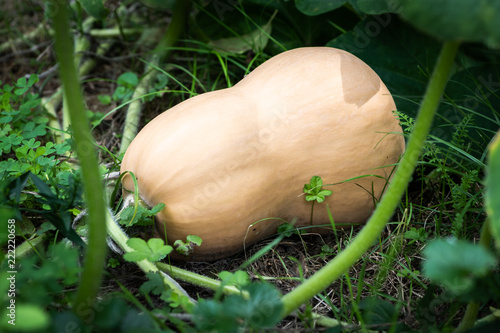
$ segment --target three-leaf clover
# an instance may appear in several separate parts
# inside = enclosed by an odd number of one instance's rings
[[[322,179],[318,176],[313,176],[311,179],[309,184],[305,184],[303,190],[306,195],[306,200],[309,201],[316,201],[320,203],[324,201],[326,196],[328,196],[332,194],[332,190],[328,190],[322,189],[323,183]]]
[[[163,240],[159,238],[153,238],[149,239],[147,243],[143,239],[137,238],[132,238],[127,241],[127,245],[136,251],[125,253],[123,258],[128,261],[137,262],[146,259],[150,261],[155,262],[160,260],[166,257],[173,249],[171,246],[165,244]]]

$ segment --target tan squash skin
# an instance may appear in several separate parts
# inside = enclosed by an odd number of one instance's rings
[[[200,236],[204,242],[186,260],[215,260],[240,251],[246,246],[273,234],[282,221],[273,218],[253,224],[262,219],[273,217],[290,221],[297,217],[297,226],[310,225],[311,202],[307,202],[302,194],[303,186],[315,175],[321,176],[325,184],[337,183],[361,175],[379,175],[387,179],[393,170],[393,166],[380,168],[397,162],[405,147],[402,130],[393,112],[396,108],[390,93],[373,70],[353,55],[335,48],[317,47],[296,49],[279,54],[258,67],[233,87],[196,96],[185,101],[161,114],[144,127],[130,145],[121,163],[121,171],[131,171],[137,176],[140,195],[150,207],[163,201],[167,207],[157,215],[157,227],[160,234],[166,229],[170,244],[191,234]],[[336,223],[364,223],[374,210],[372,190],[378,199],[387,181],[374,176],[327,187],[334,194],[314,207],[314,225],[329,224],[326,203],[330,208]],[[125,189],[133,190],[132,178],[128,174],[122,179]]]

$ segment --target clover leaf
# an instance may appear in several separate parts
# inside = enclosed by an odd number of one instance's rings
[[[163,240],[158,238],[153,238],[149,239],[147,243],[143,239],[137,238],[132,238],[127,241],[127,245],[131,247],[134,251],[125,253],[123,257],[126,261],[137,262],[146,259],[150,261],[155,262],[160,260],[166,257],[173,249],[171,246],[165,244]]]

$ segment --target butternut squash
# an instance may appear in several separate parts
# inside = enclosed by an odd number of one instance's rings
[[[342,50],[324,47],[310,47],[287,51],[272,58],[255,69],[233,87],[198,95],[179,104],[156,117],[142,129],[126,151],[121,166],[121,172],[131,171],[137,176],[140,197],[150,206],[163,202],[167,207],[157,215],[158,236],[166,234],[170,244],[191,234],[200,236],[204,242],[186,259],[191,260],[215,260],[242,250],[246,246],[273,234],[282,221],[297,218],[296,226],[310,225],[311,202],[307,202],[302,194],[303,186],[315,175],[322,177],[324,184],[337,184],[323,187],[334,192],[324,202],[314,206],[314,225],[330,224],[326,206],[330,207],[335,222],[341,224],[364,223],[374,209],[374,199],[380,197],[405,146],[398,119],[393,112],[396,107],[389,91],[374,71],[358,58]],[[123,188],[132,191],[134,186],[130,176],[123,177]],[[346,182],[342,181],[364,175],[375,175]]]

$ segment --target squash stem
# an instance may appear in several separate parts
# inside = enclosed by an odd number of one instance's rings
[[[105,226],[109,235],[113,240],[125,253],[134,251],[126,244],[129,239],[125,232],[119,227],[111,215],[109,211],[106,216],[106,221]],[[168,286],[176,293],[181,296],[185,296],[189,299],[190,303],[195,303],[195,302],[180,285],[167,274],[163,274],[162,277],[164,283]],[[152,262],[145,259],[140,261],[136,262],[137,266],[145,273],[152,272],[160,272],[153,262]]]
[[[158,262],[156,265],[159,269],[169,275],[173,278],[201,287],[209,289],[216,291],[220,289],[222,285],[220,280],[213,279],[202,275],[198,274],[167,264]],[[223,286],[222,291],[226,294],[240,294],[243,292],[237,288],[233,286]]]
[[[409,182],[418,160],[446,85],[450,75],[459,43],[455,42],[446,42],[443,46],[431,77],[418,114],[415,127],[407,145],[407,149],[391,182],[377,208],[365,226],[350,244],[325,266],[291,292],[282,297],[282,301],[284,305],[282,316],[286,316],[320,292],[345,273],[353,264],[357,262],[376,240],[393,214]]]
[[[166,274],[163,277],[164,283],[170,287],[173,291],[182,296],[187,296],[193,304],[194,302],[180,285],[173,279],[177,279],[186,282],[202,287],[217,290],[221,287],[221,282],[180,268],[170,265],[158,262],[156,264],[146,260],[142,260],[136,264],[146,273],[149,272],[157,272],[161,271]],[[127,244],[128,239],[129,239],[125,232],[117,225],[110,213],[107,214],[106,225],[107,231],[109,235],[118,246],[125,252],[133,251]],[[232,286],[223,286],[223,292],[228,294],[235,293],[241,293],[241,291]]]
[[[104,192],[99,173],[94,139],[92,137],[87,117],[84,108],[83,96],[74,62],[73,44],[70,35],[68,16],[67,1],[53,1],[54,9],[53,23],[55,32],[55,49],[59,65],[59,74],[62,82],[64,95],[72,97],[67,99],[68,111],[73,131],[74,145],[80,164],[85,197],[87,202],[89,222],[88,244],[81,280],[74,301],[74,307],[76,315],[82,315],[88,311],[95,301],[100,287],[106,255],[106,228],[104,223],[106,216],[106,210],[104,196]]]

